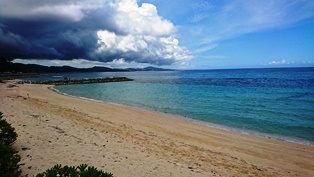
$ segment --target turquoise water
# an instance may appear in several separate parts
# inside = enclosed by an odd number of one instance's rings
[[[206,124],[242,132],[255,134],[263,136],[306,144],[314,145],[314,68],[291,68],[287,69],[249,69],[227,70],[207,70],[185,71],[149,72],[98,73],[75,73],[61,75],[72,79],[79,78],[83,78],[120,76],[124,76],[136,79],[131,82],[108,83],[81,85],[58,86],[54,87],[61,92],[75,96],[139,107],[161,112],[177,115]],[[56,75],[45,75],[44,78],[56,78]]]

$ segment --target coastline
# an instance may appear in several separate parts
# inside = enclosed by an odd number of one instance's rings
[[[175,118],[190,122],[196,124],[198,124],[212,128],[215,128],[227,131],[235,132],[238,133],[251,135],[260,137],[273,139],[276,140],[289,142],[294,143],[311,146],[314,146],[314,141],[312,141],[305,139],[280,135],[270,134],[247,129],[236,128],[218,124],[213,123],[200,120],[184,116],[174,114],[152,110],[148,108],[144,108],[133,106],[112,102],[83,97],[73,95],[62,92],[55,88],[55,85],[52,85],[47,88],[59,94],[76,98],[92,101],[108,104],[116,105],[118,106],[129,107],[144,110],[142,111],[147,111],[162,115],[162,116],[166,116]]]
[[[0,84],[1,90],[1,111],[6,119],[15,127],[19,136],[15,146],[20,153],[24,166],[22,175],[28,174],[32,176],[49,168],[58,163],[66,165],[75,165],[83,163],[87,163],[106,171],[111,172],[116,176],[314,176],[314,147],[310,146],[229,131],[203,125],[132,107],[82,99],[54,92],[44,85],[32,85],[26,84],[11,88],[6,88],[8,84]]]

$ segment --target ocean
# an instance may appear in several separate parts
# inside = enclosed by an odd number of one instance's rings
[[[54,88],[63,93],[73,96],[143,108],[154,111],[170,114],[180,118],[209,126],[276,139],[294,142],[303,144],[314,145],[314,68],[268,68],[266,69],[236,69],[214,70],[199,70],[132,72],[86,73],[51,74],[42,75],[42,79],[59,79],[63,77],[67,77],[72,79],[106,77],[114,77],[125,76],[134,79],[134,81],[128,82],[55,86]]]

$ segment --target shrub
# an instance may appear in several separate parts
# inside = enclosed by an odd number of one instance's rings
[[[14,128],[12,127],[11,126],[7,121],[2,119],[3,117],[1,111],[0,113],[0,143],[4,145],[9,146],[13,144],[16,140],[17,136],[17,133],[16,133]]]
[[[96,168],[92,166],[93,167],[89,167],[85,164],[83,164],[81,165],[76,167],[72,166],[66,166],[62,167],[61,165],[56,165],[50,169],[49,169],[42,173],[36,175],[36,177],[113,177],[113,174],[105,172],[101,170],[100,171]]]
[[[21,164],[19,164],[20,160],[20,157],[15,150],[12,149],[11,145],[16,141],[17,135],[14,128],[8,123],[4,120],[2,119],[3,117],[1,111],[0,113],[0,173],[2,177],[6,177],[17,176],[20,172],[19,168]]]
[[[10,146],[6,146],[2,144],[0,144],[0,155],[1,153],[0,162],[0,173],[2,177],[9,177],[16,176],[20,173],[20,169],[19,171],[20,166],[19,161],[20,163],[20,157],[17,153],[17,151],[13,150]]]

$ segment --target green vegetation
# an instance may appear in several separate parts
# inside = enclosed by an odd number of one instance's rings
[[[36,177],[112,177],[114,176],[110,173],[104,172],[101,170],[97,170],[97,168],[93,167],[89,167],[85,164],[83,164],[81,165],[76,167],[72,166],[66,166],[62,167],[61,165],[55,165],[53,168],[49,169],[42,173],[36,175]]]
[[[20,166],[23,164],[19,164],[20,160],[20,156],[18,155],[18,151],[16,151],[11,147],[17,139],[17,134],[14,129],[7,121],[3,119],[3,115],[0,111],[0,177],[12,177],[17,176],[21,173]],[[61,165],[55,165],[53,168],[49,169],[42,173],[36,175],[36,177],[113,177],[113,174],[105,172],[96,168],[92,166],[88,166],[85,164],[76,167],[72,166],[66,166],[62,167]]]
[[[3,117],[2,113],[0,111],[0,141],[2,145],[9,146],[13,144],[15,142],[18,135],[17,134],[15,131],[15,130],[7,121],[2,119]]]
[[[14,128],[5,120],[1,119],[3,118],[1,111],[0,113],[0,163],[0,173],[2,177],[7,177],[16,176],[18,175],[20,171],[19,169],[21,164],[19,164],[20,160],[20,156],[17,154],[18,152],[11,148],[12,144],[16,141],[17,135]]]

